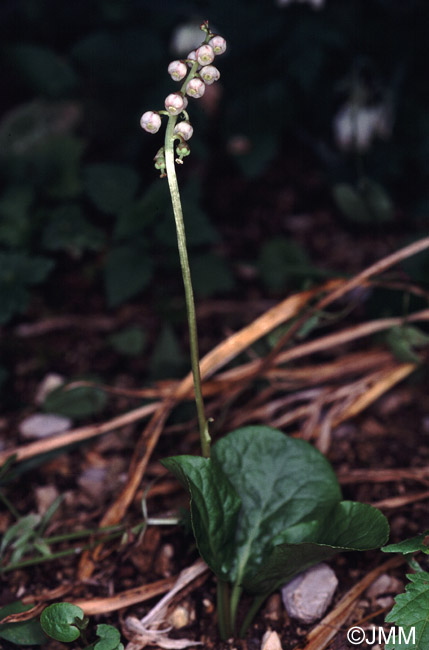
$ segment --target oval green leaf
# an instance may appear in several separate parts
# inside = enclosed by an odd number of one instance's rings
[[[80,631],[76,624],[76,620],[84,620],[84,612],[79,606],[64,602],[62,603],[55,603],[50,605],[42,612],[40,620],[41,625],[45,633],[56,640],[64,642],[70,642],[80,638]]]

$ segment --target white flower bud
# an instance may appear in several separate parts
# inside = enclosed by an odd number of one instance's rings
[[[140,124],[142,128],[146,131],[150,133],[156,133],[159,129],[161,125],[161,116],[156,112],[150,111],[146,111],[142,116],[140,120]]]
[[[170,115],[177,115],[186,107],[185,98],[179,93],[170,93],[165,100],[165,107]]]
[[[182,121],[177,124],[174,129],[174,133],[182,136],[183,139],[187,141],[188,140],[192,137],[193,133],[193,128],[190,123],[186,121]]]
[[[212,48],[216,56],[224,53],[227,47],[226,42],[226,41],[222,36],[216,35],[209,42],[209,44]]]
[[[188,83],[186,87],[186,93],[190,96],[197,98],[201,98],[205,91],[205,84],[201,79],[197,78],[192,78]]]
[[[212,84],[220,78],[220,73],[218,69],[214,66],[209,65],[201,68],[200,73],[199,73],[205,84],[210,85]]]
[[[168,67],[168,72],[174,81],[178,81],[182,80],[186,76],[187,72],[187,68],[185,64],[179,60],[175,60],[170,63]]]
[[[214,61],[215,55],[213,48],[209,44],[205,44],[201,46],[196,50],[196,57],[201,66],[208,65]]]
[[[196,61],[196,51],[194,50],[187,55],[187,60],[188,58],[191,62],[188,62],[188,67],[192,67],[192,62],[192,61]]]

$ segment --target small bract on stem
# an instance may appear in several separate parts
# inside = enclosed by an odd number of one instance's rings
[[[204,40],[196,50],[189,53],[185,60],[173,60],[168,66],[168,72],[173,80],[183,82],[179,91],[170,93],[165,99],[164,110],[144,112],[140,122],[143,129],[150,133],[158,132],[164,115],[168,117],[164,146],[160,148],[154,158],[155,168],[160,171],[161,178],[167,176],[175,220],[180,261],[184,286],[190,341],[190,352],[202,453],[207,459],[210,455],[210,439],[202,394],[197,329],[194,298],[187,249],[183,215],[175,167],[175,163],[182,164],[184,158],[190,154],[190,147],[188,143],[194,133],[187,111],[188,97],[198,99],[204,95],[206,85],[210,85],[219,79],[220,74],[217,68],[211,65],[215,57],[226,51],[226,42],[224,38],[213,33],[205,20],[200,27],[205,34]],[[184,119],[177,123],[177,118],[182,115]]]

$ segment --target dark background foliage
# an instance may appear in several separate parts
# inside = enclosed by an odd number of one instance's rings
[[[280,7],[272,0],[90,0],[3,0],[0,6],[2,92],[0,96],[0,323],[8,327],[23,317],[28,320],[65,312],[113,311],[130,301],[148,303],[169,323],[175,323],[174,297],[182,295],[176,247],[166,182],[158,179],[152,161],[163,136],[150,136],[138,127],[142,111],[162,109],[163,99],[175,87],[165,68],[178,55],[171,50],[174,31],[181,25],[206,20],[228,40],[228,52],[219,59],[221,93],[210,102],[189,102],[194,131],[191,156],[179,172],[197,297],[236,296],[241,281],[236,268],[247,269],[264,295],[284,295],[285,288],[344,269],[326,268],[279,226],[275,211],[256,229],[249,218],[249,192],[258,185],[270,215],[272,190],[290,182],[297,168],[318,172],[316,185],[308,183],[293,211],[313,210],[320,203],[333,209],[340,228],[367,233],[397,232],[404,241],[425,233],[428,210],[429,132],[427,66],[429,55],[429,4],[424,0],[330,0],[318,11],[305,2]],[[355,99],[367,108],[386,106],[390,120],[385,137],[375,137],[364,151],[341,148],[334,136],[334,119],[343,106]],[[111,343],[127,355],[144,346],[144,331],[133,329]],[[408,270],[416,280],[426,282],[428,261],[422,258]],[[179,353],[171,328],[161,333],[170,358]]]

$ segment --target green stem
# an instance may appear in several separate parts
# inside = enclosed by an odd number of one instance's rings
[[[222,640],[225,641],[232,636],[232,630],[230,616],[230,596],[228,583],[217,579],[217,608],[219,632]]]
[[[180,195],[175,168],[174,147],[175,136],[174,132],[177,116],[169,116],[165,138],[165,159],[167,176],[176,226],[179,254],[185,293],[185,298],[189,331],[191,363],[201,443],[202,455],[207,458],[210,456],[210,439],[202,394],[200,370],[197,327],[194,298],[186,242],[184,223]],[[193,76],[193,66],[188,76]]]
[[[230,614],[231,624],[234,631],[235,625],[238,605],[242,592],[242,588],[237,582],[233,587],[231,595],[230,610]]]
[[[252,622],[254,617],[262,605],[264,601],[267,597],[267,594],[260,596],[255,596],[253,602],[246,615],[242,625],[240,629],[239,636],[240,638],[244,638],[248,628]]]

